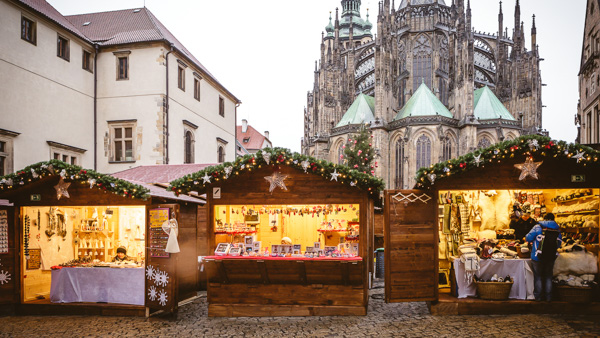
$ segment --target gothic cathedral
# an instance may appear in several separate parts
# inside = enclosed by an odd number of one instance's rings
[[[476,31],[472,28],[470,0],[452,0],[451,5],[442,0],[402,0],[398,8],[393,0],[379,2],[376,37],[374,39],[368,11],[364,20],[361,16],[361,0],[342,0],[341,18],[336,8],[335,19],[330,18],[321,39],[321,56],[315,66],[313,91],[308,92],[304,118],[304,136],[302,140],[302,153],[341,164],[344,142],[363,124],[369,124],[373,133],[378,165],[375,175],[384,179],[388,188],[408,189],[415,185],[414,177],[417,170],[504,140],[513,139],[523,134],[542,133],[542,115],[540,61],[536,39],[535,16],[531,30],[531,50],[525,47],[525,33],[518,0],[514,9],[515,25],[511,38],[503,24],[502,1],[498,16],[498,35]]]

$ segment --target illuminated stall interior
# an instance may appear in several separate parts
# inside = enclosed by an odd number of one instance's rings
[[[310,205],[219,205],[214,207],[215,214],[214,224],[215,242],[218,248],[219,243],[227,243],[241,250],[233,250],[228,255],[263,255],[294,256],[298,255],[355,257],[359,255],[359,206],[350,204],[336,205],[322,205],[312,204]],[[285,237],[290,239],[291,243],[280,246]]]
[[[22,207],[23,241],[23,249],[21,253],[22,271],[24,271],[23,288],[23,301],[29,301],[37,299],[48,298],[51,286],[51,267],[75,261],[89,261],[97,266],[111,261],[116,255],[117,248],[121,246],[125,247],[131,260],[144,263],[145,257],[145,206],[110,206],[82,207],[78,206],[42,207],[35,207]]]
[[[516,237],[508,231],[511,220],[511,214],[518,216],[523,212],[527,210],[531,212],[531,217],[535,220],[541,221],[546,213],[552,212],[555,216],[565,239],[572,238],[579,241],[586,246],[588,251],[598,254],[599,189],[583,189],[492,190],[465,190],[439,191],[438,201],[439,205],[439,231],[440,245],[439,249],[440,269],[448,269],[452,259],[459,256],[458,247],[463,244],[465,239],[488,239],[492,236],[497,239],[500,246],[522,239]]]

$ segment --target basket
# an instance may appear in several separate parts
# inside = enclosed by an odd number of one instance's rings
[[[476,282],[477,292],[481,299],[492,300],[504,300],[508,299],[513,282]]]
[[[558,296],[560,301],[571,303],[587,303],[591,302],[592,298],[593,290],[591,287],[578,287],[559,285],[561,286],[556,286]]]

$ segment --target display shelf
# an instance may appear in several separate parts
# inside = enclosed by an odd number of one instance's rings
[[[359,236],[357,235],[353,236],[345,236],[345,239],[346,241],[357,240],[359,239]]]
[[[258,232],[256,231],[215,231],[214,235],[225,234],[229,235],[240,234],[253,234]]]
[[[568,203],[572,202],[585,200],[593,198],[597,198],[600,196],[596,195],[591,194],[593,195],[588,195],[571,199],[565,200],[557,200],[555,201],[557,204]]]
[[[596,213],[596,215],[599,211],[598,209],[594,209],[592,210],[586,210],[569,212],[561,213],[556,213],[556,216],[577,215],[580,214],[592,214]]]
[[[591,227],[580,227],[579,230],[579,232],[592,233],[599,233],[599,228]]]
[[[317,229],[318,232],[348,232],[348,230],[336,229]]]

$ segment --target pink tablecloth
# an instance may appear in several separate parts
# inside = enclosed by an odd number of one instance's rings
[[[336,258],[328,257],[319,257],[315,258],[301,257],[274,257],[252,256],[207,256],[203,259],[209,259],[220,260],[225,259],[260,260],[287,260],[296,261],[300,260],[319,261],[362,261],[362,257],[346,257],[348,258],[340,257]]]

